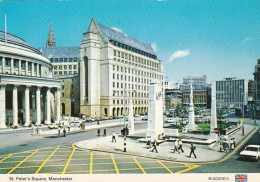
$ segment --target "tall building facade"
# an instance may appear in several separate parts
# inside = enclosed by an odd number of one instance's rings
[[[231,77],[233,78],[224,78],[224,80],[216,81],[216,101],[217,107],[237,108],[241,108],[244,106],[242,105],[247,105],[248,91],[248,81],[245,79],[239,79],[235,77]]]
[[[92,19],[87,32],[83,34],[83,39],[80,46],[80,102],[81,112],[85,113],[89,116],[96,116],[105,115],[114,116],[123,115],[124,101],[126,97],[126,105],[128,109],[129,98],[133,100],[134,114],[147,113],[148,109],[148,100],[149,82],[156,82],[164,87],[164,82],[163,63],[157,57],[151,45],[141,42],[129,36],[100,24],[93,19]]]
[[[49,60],[42,56],[41,52],[29,45],[26,41],[15,35],[9,34],[5,38],[5,33],[0,30],[0,128],[4,128],[8,126],[18,127],[21,126],[29,126],[31,122],[35,123],[38,125],[42,123],[51,124],[52,120],[58,123],[60,119],[60,91],[61,83],[59,80],[52,78],[52,65]]]
[[[173,89],[174,87],[172,82],[169,77],[165,77],[165,81],[164,85],[165,89]]]
[[[254,75],[255,96],[255,104],[254,108],[255,112],[255,117],[260,118],[260,59],[258,59],[257,64],[255,67],[255,72],[253,73]]]
[[[196,77],[192,76],[188,76],[183,78],[183,83],[184,85],[188,84],[192,83],[190,84],[197,85],[206,85],[207,83],[207,76],[205,75],[201,75],[203,76],[198,76]]]

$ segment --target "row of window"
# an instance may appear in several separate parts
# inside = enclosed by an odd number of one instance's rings
[[[69,75],[73,74],[77,74],[77,71],[63,71],[65,72],[61,71],[54,71],[54,75],[68,75],[69,73]]]
[[[50,58],[50,62],[52,63],[55,62],[53,63],[62,62],[78,62],[78,58],[76,57],[72,58]]]
[[[123,72],[126,73],[132,74],[140,76],[146,76],[152,78],[160,79],[163,80],[163,76],[161,75],[159,75],[151,73],[144,71],[140,71],[129,68],[117,66],[115,65],[113,65],[113,71],[117,71],[123,73]]]
[[[133,104],[148,104],[148,101],[144,100],[146,101],[143,100],[140,100],[136,101],[138,100],[133,100]],[[113,104],[123,104],[123,100],[113,100]],[[126,104],[129,104],[129,102],[130,101],[126,100]]]
[[[110,41],[113,45],[126,50],[142,55],[150,58],[157,59],[157,56],[154,55],[141,50],[135,48],[121,43],[113,40],[110,40]]]
[[[141,64],[154,67],[157,68],[159,67],[159,63],[155,63],[155,62],[140,58],[141,57],[136,57],[132,55],[122,52],[114,50],[114,54],[115,58],[117,56],[119,58],[121,58],[131,61]]]
[[[72,68],[75,69],[77,69],[77,65],[68,65],[70,66],[65,65],[62,65],[58,66],[54,66],[54,70],[57,70],[57,68],[60,70],[65,69],[63,70],[68,70],[66,69],[72,70]]]

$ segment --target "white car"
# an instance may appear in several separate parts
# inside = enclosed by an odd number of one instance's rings
[[[244,150],[241,152],[240,153],[240,159],[246,159],[257,160],[257,162],[260,158],[260,145],[249,145],[247,146],[246,146]]]

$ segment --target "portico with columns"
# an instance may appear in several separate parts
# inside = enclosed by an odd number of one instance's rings
[[[16,127],[23,126],[29,126],[31,121],[37,125],[43,124],[50,125],[52,120],[56,123],[58,123],[60,119],[60,81],[54,80],[52,79],[44,80],[40,78],[28,79],[19,76],[15,76],[5,75],[0,74],[0,128],[5,128],[8,126]],[[55,103],[53,104],[51,103],[51,99]],[[52,106],[56,107],[51,109],[51,105]],[[54,113],[50,112],[54,109]]]

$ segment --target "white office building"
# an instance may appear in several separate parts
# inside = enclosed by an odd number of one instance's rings
[[[149,82],[155,82],[159,84],[164,88],[164,82],[163,63],[158,59],[156,54],[150,45],[142,42],[127,35],[107,27],[98,23],[93,19],[92,19],[87,32],[83,34],[83,39],[81,43],[79,56],[80,60],[80,98],[81,112],[85,113],[89,116],[101,116],[99,115],[116,116],[123,115],[124,101],[124,93],[126,98],[126,105],[128,108],[129,98],[133,99],[134,114],[145,114],[148,110],[148,100]]]

